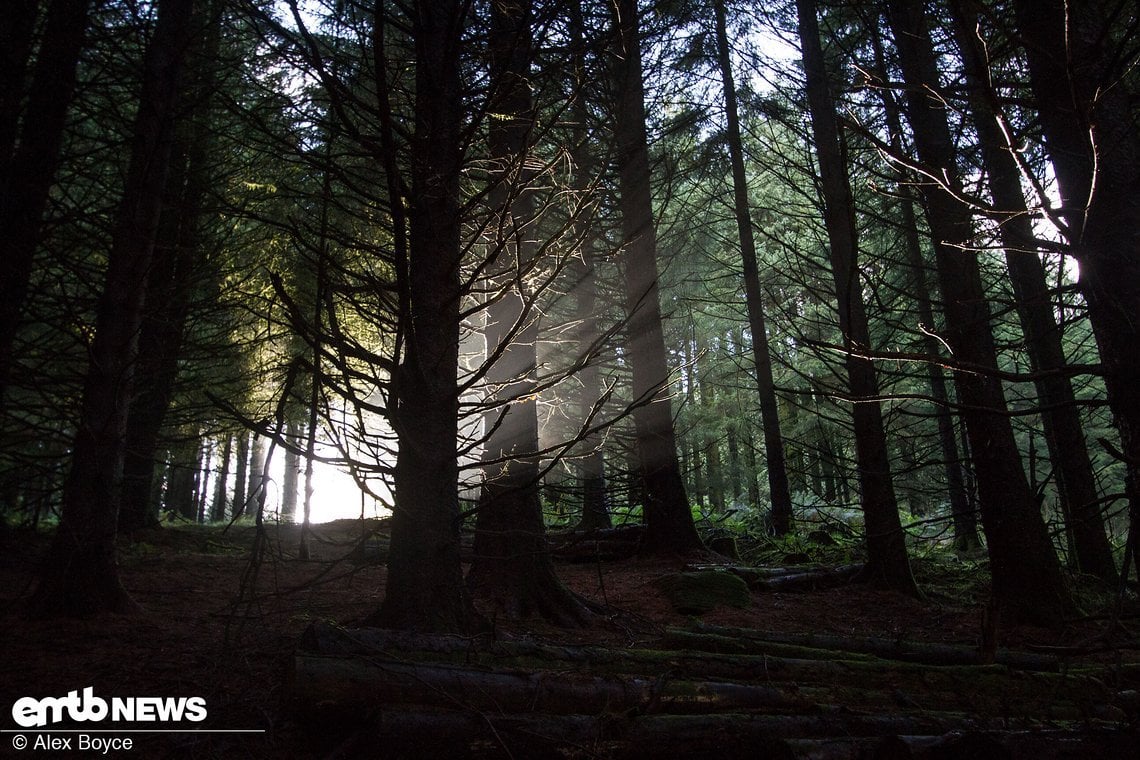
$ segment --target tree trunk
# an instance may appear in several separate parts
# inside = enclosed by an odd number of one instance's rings
[[[953,525],[954,547],[960,551],[969,551],[981,547],[981,541],[978,533],[977,518],[969,497],[964,470],[968,464],[959,453],[956,438],[954,417],[950,409],[950,397],[942,367],[934,360],[927,363],[927,378],[936,407],[936,424]],[[936,324],[926,271],[927,265],[922,256],[913,201],[908,193],[901,202],[903,233],[908,259],[914,278],[914,290],[920,317],[928,328],[923,337],[926,352],[932,357],[940,356],[943,347],[934,333]]]
[[[298,717],[314,722],[383,713],[393,732],[383,746],[398,753],[392,739],[421,755],[430,741],[432,753],[450,757],[484,756],[471,751],[477,744],[500,752],[505,745],[526,756],[545,756],[567,739],[558,726],[580,728],[569,755],[587,748],[597,757],[772,757],[806,757],[883,758],[900,756],[897,746],[877,754],[878,737],[898,735],[922,757],[990,757],[977,751],[1041,736],[1044,728],[1059,720],[1087,721],[1090,716],[1108,717],[1097,731],[1047,732],[1037,746],[1016,745],[1018,755],[1052,757],[1041,752],[1059,741],[1066,749],[1111,748],[1107,757],[1125,757],[1136,737],[1110,704],[1111,693],[1098,679],[1070,673],[1023,672],[1004,667],[940,664],[977,654],[965,647],[832,638],[828,641],[938,662],[936,666],[887,661],[851,652],[785,645],[795,655],[742,654],[734,643],[776,647],[727,628],[704,636],[673,630],[653,648],[623,649],[545,645],[523,640],[413,635],[396,632],[315,625],[305,631],[295,660],[287,702]],[[725,653],[691,648],[693,644],[728,648]],[[606,718],[588,731],[577,722]]]
[[[44,29],[35,56],[36,60],[15,153],[4,153],[0,179],[0,260],[0,409],[12,370],[14,343],[25,301],[42,219],[57,166],[67,113],[75,88],[77,64],[84,43],[91,0],[52,0],[48,6]],[[5,9],[5,26],[9,25],[17,47],[10,52],[18,56],[20,25],[29,23],[18,15],[11,19]],[[6,73],[16,89],[23,79],[17,68]],[[5,99],[17,95],[5,93]],[[14,106],[19,99],[4,106]]]
[[[228,496],[228,487],[233,441],[233,434],[225,434],[221,455],[220,468],[216,479],[209,519],[215,522],[225,520]]]
[[[245,507],[243,511],[246,514],[256,514],[259,510],[259,506],[264,502],[266,486],[264,474],[266,463],[266,450],[264,438],[256,433],[251,433],[252,439],[249,470],[248,487],[245,499]]]
[[[732,170],[735,213],[743,266],[746,303],[761,415],[768,482],[771,502],[770,515],[773,532],[780,537],[791,530],[792,503],[767,332],[763,293],[760,282],[757,252],[751,218],[747,179],[728,36],[724,0],[716,0],[714,6],[717,42],[717,52],[726,111],[726,133]]]
[[[411,7],[411,25],[415,48],[415,123],[410,160],[411,192],[406,199],[392,198],[394,205],[406,201],[409,225],[407,261],[397,261],[401,305],[399,337],[404,352],[394,372],[390,420],[398,439],[391,545],[385,598],[376,618],[387,627],[460,632],[473,624],[473,611],[461,571],[457,449],[459,402],[457,378],[460,322],[460,180],[462,168],[463,85],[460,74],[460,47],[468,6],[458,0],[420,0]]]
[[[934,360],[926,364],[931,396],[934,401],[938,438],[953,524],[954,547],[960,551],[971,551],[981,546],[976,517],[966,485],[965,461],[959,454],[956,438],[954,417],[950,408],[950,396],[942,368]],[[936,322],[915,211],[913,194],[910,189],[913,179],[899,170],[897,174],[901,230],[908,263],[913,273],[913,293],[921,322],[926,328],[922,338],[926,353],[933,357],[941,355],[943,346],[935,334]],[[903,153],[903,131],[898,106],[886,89],[880,89],[889,139],[893,150]],[[872,37],[877,74],[884,81],[888,80],[887,70],[881,37],[875,33]]]
[[[723,514],[726,506],[724,486],[725,482],[719,437],[710,432],[708,419],[715,419],[716,390],[713,384],[707,377],[701,362],[706,360],[710,365],[712,361],[706,341],[698,337],[696,348],[697,359],[693,365],[692,376],[693,384],[699,398],[699,407],[705,420],[699,425],[700,437],[700,452],[704,465],[704,479],[706,487],[707,501],[710,511],[716,514]]]
[[[249,448],[250,432],[243,430],[238,433],[236,457],[234,495],[231,519],[238,517],[245,513],[247,506],[247,490],[249,467]]]
[[[284,434],[290,445],[284,448],[284,468],[281,487],[280,520],[287,524],[292,524],[296,518],[298,502],[298,491],[301,462],[301,457],[297,448],[301,445],[300,422],[291,416],[286,424]],[[295,415],[299,410],[295,408],[290,408],[287,404],[287,414]]]
[[[809,106],[821,181],[830,256],[841,329],[844,338],[849,389],[852,397],[856,458],[864,517],[867,552],[866,578],[872,582],[912,594],[918,593],[910,567],[893,484],[876,372],[871,361],[856,354],[870,348],[869,328],[862,297],[862,283],[858,266],[858,246],[855,205],[846,170],[844,151],[820,40],[815,0],[796,0]]]
[[[126,425],[147,273],[150,265],[173,137],[176,98],[180,68],[189,43],[192,0],[160,0],[158,23],[146,55],[144,83],[135,124],[131,158],[108,261],[106,279],[97,310],[95,334],[84,387],[80,423],[73,446],[70,472],[65,483],[61,519],[30,607],[35,615],[48,617],[85,616],[105,611],[126,612],[137,608],[119,581],[115,546],[121,494]]]
[[[583,422],[587,420],[602,395],[602,380],[597,356],[586,357],[587,352],[597,352],[602,335],[596,318],[597,292],[598,235],[595,223],[596,206],[582,204],[575,222],[575,236],[581,248],[575,289],[578,351],[588,363],[579,372],[579,414]],[[584,195],[591,192],[598,163],[591,150],[586,91],[588,77],[584,25],[581,0],[574,0],[568,10],[575,69],[574,94],[571,106],[571,117],[575,124],[572,152],[575,166],[574,181],[575,191]],[[612,524],[605,478],[605,458],[602,448],[602,436],[596,433],[587,435],[581,443],[584,452],[580,458],[578,467],[583,499],[582,516],[579,527],[586,530],[611,528]]]
[[[860,672],[860,681],[875,671],[881,675],[893,670],[892,662],[943,667],[974,666],[973,675],[976,680],[987,671],[996,675],[1004,672],[981,662],[978,646],[907,640],[894,637],[850,636],[813,632],[778,632],[698,623],[694,628],[668,628],[662,638],[652,642],[655,648],[702,652],[717,652],[738,657],[745,663],[751,658],[787,658],[796,663],[826,661],[842,668],[853,662],[863,663],[852,668]],[[997,664],[1013,670],[1055,673],[1061,669],[1061,662],[1057,656],[1000,648],[994,657]],[[1047,680],[1060,690],[1065,688],[1063,672],[1059,681]],[[923,675],[933,683],[939,676],[928,671]]]
[[[658,285],[657,246],[652,207],[637,4],[636,0],[619,0],[614,9],[615,34],[619,45],[617,105],[614,119],[624,251],[624,272],[627,320],[626,341],[633,379],[634,418],[641,480],[645,489],[643,509],[648,532],[642,550],[646,553],[680,553],[703,548],[691,515],[679,465],[671,405],[667,394],[670,379],[662,326]]]
[[[1111,582],[1116,580],[1117,574],[1103,520],[1097,508],[1099,497],[1071,380],[1062,373],[1067,364],[1047,280],[1047,274],[1036,249],[1034,232],[1021,186],[1021,172],[996,113],[985,55],[976,32],[978,16],[963,9],[961,0],[952,3],[955,33],[964,61],[973,119],[982,150],[982,157],[993,200],[1001,215],[1000,233],[1032,369],[1039,375],[1035,382],[1047,446],[1056,477],[1059,500],[1072,539],[1075,568]]]
[[[729,478],[729,489],[732,499],[731,507],[739,507],[742,499],[742,484],[740,455],[737,426],[734,420],[727,420],[726,425],[726,442],[729,458],[728,474]]]
[[[216,16],[203,17],[201,49],[188,61],[187,84],[179,99],[180,118],[176,121],[174,143],[151,266],[148,274],[135,374],[136,395],[131,404],[127,424],[127,448],[125,453],[123,499],[119,520],[119,531],[128,532],[155,524],[155,502],[151,497],[160,434],[175,390],[186,322],[190,311],[191,294],[201,258],[200,224],[203,213],[203,201],[210,185],[211,103],[215,87],[220,21]]]
[[[1078,287],[1088,306],[1088,315],[1100,353],[1109,405],[1120,436],[1132,528],[1140,527],[1140,394],[1135,393],[1140,384],[1140,328],[1135,317],[1140,311],[1140,263],[1135,236],[1140,226],[1140,141],[1134,127],[1133,93],[1122,79],[1133,74],[1111,68],[1115,55],[1106,48],[1105,38],[1111,34],[1098,2],[1063,3],[1057,0],[1030,3],[1020,0],[1014,3],[1042,129],[1059,186],[1064,233],[1080,268]],[[1133,557],[1140,575],[1140,550],[1134,546]]]
[[[193,201],[181,191],[187,179],[186,152],[177,144],[148,279],[135,370],[137,392],[131,404],[127,422],[122,501],[119,518],[119,531],[127,533],[156,524],[151,496],[158,446],[164,419],[173,396],[188,304],[187,296],[194,252],[191,241],[182,237],[194,220],[187,218]]]
[[[208,509],[210,502],[210,483],[213,470],[213,459],[216,446],[216,441],[212,439],[206,439],[196,471],[194,521],[200,523],[206,522],[208,518]]]
[[[1021,463],[1000,380],[996,379],[997,361],[988,306],[976,256],[969,248],[973,232],[969,210],[954,195],[959,190],[954,147],[944,112],[928,93],[939,91],[937,67],[922,8],[899,0],[888,0],[888,15],[907,89],[907,108],[920,160],[937,176],[944,177],[948,188],[923,185],[935,247],[937,269],[946,306],[946,341],[959,361],[976,368],[976,372],[957,370],[954,375],[978,487],[983,529],[987,538],[994,602],[1006,618],[1056,627],[1072,607],[1050,537]]]
[[[34,33],[42,0],[11,0],[6,6],[5,23],[0,29],[0,188],[8,188],[8,174],[17,143],[24,100],[27,95],[27,73],[32,60]]]
[[[753,509],[758,509],[761,502],[760,490],[758,478],[758,464],[753,436],[754,432],[750,424],[746,422],[744,452],[747,471],[747,484],[748,506]],[[772,525],[772,532],[778,535],[776,526]]]
[[[488,134],[495,185],[490,195],[491,213],[500,219],[488,226],[500,233],[492,242],[492,288],[501,295],[486,307],[487,382],[496,405],[486,413],[484,480],[478,508],[473,561],[467,578],[472,594],[511,619],[540,616],[559,625],[580,625],[588,618],[585,605],[557,579],[546,542],[540,494],[536,384],[538,323],[539,315],[526,281],[535,257],[534,243],[526,238],[533,224],[534,206],[526,164],[534,121],[529,81],[532,53],[530,4],[496,0],[491,6],[491,96],[488,108],[495,116]]]
[[[193,522],[196,516],[195,484],[200,456],[197,430],[190,437],[177,441],[170,447],[166,471],[166,485],[163,508]]]

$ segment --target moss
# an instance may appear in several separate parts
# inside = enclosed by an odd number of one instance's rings
[[[716,570],[678,573],[660,577],[656,582],[668,598],[674,609],[683,614],[701,615],[721,605],[741,608],[749,606],[751,602],[751,596],[746,582],[738,576],[726,571]]]

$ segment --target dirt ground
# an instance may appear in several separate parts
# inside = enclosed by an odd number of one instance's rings
[[[346,560],[362,530],[359,522],[343,521],[315,527],[312,560],[297,559],[297,527],[272,527],[273,551],[250,577],[251,526],[236,526],[223,535],[219,528],[169,527],[150,531],[123,544],[123,583],[145,611],[141,614],[72,621],[29,621],[21,615],[21,601],[33,587],[35,565],[46,543],[46,536],[8,531],[0,551],[0,724],[7,729],[16,727],[8,711],[17,698],[59,696],[91,686],[100,696],[203,696],[209,713],[201,728],[265,730],[261,733],[140,734],[125,757],[258,758],[331,756],[343,737],[301,726],[281,709],[292,655],[302,630],[314,619],[350,625],[377,609],[384,593],[385,571],[381,564]],[[926,584],[929,596],[923,601],[853,585],[804,593],[757,593],[748,609],[718,608],[700,617],[706,623],[774,631],[829,633],[977,645],[982,617],[979,595],[970,591],[949,591]],[[600,643],[626,647],[668,625],[683,625],[690,620],[670,608],[654,579],[683,568],[683,559],[558,565],[563,579],[573,590],[625,613],[593,629],[564,631],[531,621],[514,626],[516,632],[565,643]],[[1055,630],[1016,628],[1004,632],[1003,645],[1018,648],[1086,646],[1105,631],[1105,618],[1094,614]],[[16,756],[5,733],[0,756]]]

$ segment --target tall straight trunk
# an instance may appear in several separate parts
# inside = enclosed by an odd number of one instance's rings
[[[492,92],[488,109],[496,116],[489,126],[488,140],[495,186],[489,196],[491,211],[499,220],[490,227],[498,232],[491,244],[493,289],[500,296],[486,307],[486,359],[493,362],[485,374],[495,406],[487,412],[483,486],[479,500],[472,566],[466,579],[474,596],[491,604],[496,611],[514,619],[537,615],[558,624],[573,625],[584,622],[585,609],[557,578],[546,543],[540,495],[538,421],[536,393],[538,314],[526,281],[535,256],[532,180],[526,169],[533,118],[530,77],[532,51],[530,2],[494,0],[491,5],[490,47]]]
[[[711,511],[718,514],[722,514],[726,508],[722,457],[720,453],[719,440],[713,436],[706,433],[702,437],[702,452],[705,465],[705,477],[707,489],[707,500]]]
[[[738,436],[738,429],[735,421],[729,420],[726,424],[726,440],[729,459],[728,477],[729,481],[729,490],[731,494],[733,507],[739,506],[742,498],[742,483],[740,455]]]
[[[960,455],[956,440],[955,423],[950,407],[950,396],[942,367],[936,361],[926,363],[927,379],[935,406],[936,425],[953,525],[953,546],[960,551],[970,551],[981,547],[976,515],[970,501],[966,484],[965,461]],[[931,294],[914,205],[914,197],[909,185],[914,181],[899,169],[897,173],[901,231],[908,264],[912,271],[912,292],[922,324],[927,328],[923,335],[924,350],[932,357],[940,356],[944,348],[935,333],[936,323]],[[903,149],[903,129],[896,101],[884,87],[880,91],[891,147],[899,154]],[[877,76],[884,82],[888,79],[882,40],[879,35],[872,35]]]
[[[849,390],[854,401],[853,414],[856,459],[865,524],[868,580],[909,593],[918,593],[910,567],[893,483],[876,373],[871,361],[856,355],[870,348],[869,328],[862,297],[862,284],[859,272],[855,206],[847,172],[844,151],[819,35],[815,0],[797,0],[799,27],[813,136],[819,165],[830,256],[841,330],[844,338]]]
[[[317,405],[319,398],[319,362],[318,369],[313,378],[306,432],[306,451],[304,457],[303,494],[301,532],[298,547],[298,558],[307,560],[311,558],[310,538],[312,511],[312,499],[314,492],[314,472],[317,431]]]
[[[0,409],[12,370],[14,343],[26,298],[43,216],[57,167],[67,112],[74,93],[78,60],[84,44],[91,0],[51,0],[47,7],[44,29],[35,54],[35,63],[14,153],[5,153],[0,159],[0,258]],[[17,46],[21,44],[22,27],[30,22],[25,17],[32,10],[19,6],[5,10],[5,22]],[[6,75],[13,82],[9,89],[21,90],[22,77],[18,70],[9,70]],[[21,93],[4,93],[6,109],[15,106]]]
[[[266,450],[265,439],[256,433],[252,433],[248,486],[244,502],[245,506],[243,510],[243,514],[256,514],[265,497],[266,484],[264,475],[266,463]]]
[[[706,424],[700,426],[700,453],[705,466],[704,476],[706,491],[704,495],[711,511],[721,515],[726,508],[724,470],[719,437],[709,432],[709,428]],[[698,399],[698,405],[702,417],[715,418],[716,414],[715,408],[717,392],[712,382],[708,380],[706,369],[701,362],[708,361],[711,365],[711,358],[705,360],[699,357],[711,357],[707,342],[699,334],[695,341],[695,353],[697,357],[692,365],[692,386]]]
[[[582,517],[578,527],[587,530],[613,527],[607,493],[605,460],[601,434],[588,434],[582,441],[584,452],[580,457],[578,467],[583,499]],[[579,351],[595,344],[600,336],[595,317],[596,278],[594,256],[591,243],[583,252],[584,262],[584,275],[579,281],[576,306],[580,328],[578,338]],[[596,361],[591,361],[579,372],[580,396],[578,405],[580,417],[584,420],[592,413],[596,402],[602,394],[601,373]]]
[[[151,494],[160,434],[175,391],[186,321],[190,310],[192,283],[201,261],[200,229],[204,199],[210,185],[209,156],[211,144],[210,101],[216,79],[214,66],[220,37],[220,24],[212,17],[205,20],[201,50],[190,63],[184,97],[180,98],[180,111],[151,265],[148,273],[135,372],[136,393],[128,415],[122,504],[120,509],[119,530],[126,533],[154,524]]]
[[[936,263],[945,304],[946,340],[958,361],[973,367],[974,371],[957,370],[954,376],[978,486],[983,530],[988,541],[994,606],[1012,618],[1047,625],[1059,625],[1072,606],[1050,537],[1022,465],[1000,380],[996,378],[997,356],[990,324],[990,313],[976,255],[970,248],[973,232],[970,211],[954,194],[960,190],[954,146],[945,112],[930,94],[939,92],[937,67],[922,7],[898,0],[887,1],[888,15],[907,89],[907,110],[920,160],[950,187],[924,186],[930,225],[935,241]]]
[[[196,474],[195,495],[196,508],[195,513],[195,521],[199,523],[205,522],[208,518],[209,514],[211,478],[213,474],[213,459],[217,443],[212,439],[207,439],[199,461]]]
[[[225,519],[227,505],[231,458],[233,450],[233,434],[225,434],[220,457],[220,467],[216,479],[209,517],[210,521],[221,521]]]
[[[1123,80],[1135,74],[1110,68],[1114,54],[1104,41],[1110,33],[1103,4],[1093,1],[1068,3],[1052,0],[1031,3],[1019,0],[1013,4],[1029,65],[1030,78],[1045,141],[1058,182],[1066,238],[1080,269],[1078,287],[1088,306],[1088,315],[1101,357],[1109,405],[1121,440],[1121,454],[1127,473],[1125,486],[1130,505],[1130,537],[1136,569],[1140,573],[1140,422],[1140,351],[1135,350],[1140,341],[1140,258],[1136,237],[1140,224],[1140,138],[1136,133],[1131,90]]]
[[[936,424],[953,525],[954,547],[960,551],[969,551],[981,547],[981,541],[978,532],[977,516],[971,503],[966,485],[965,459],[960,455],[956,440],[954,417],[950,409],[950,395],[942,367],[935,360],[926,363],[927,379],[936,408]],[[936,322],[926,271],[927,266],[922,253],[913,200],[906,190],[901,201],[902,225],[907,258],[913,274],[914,293],[922,322],[928,328],[922,337],[926,353],[932,357],[939,356],[944,348],[934,333]]]
[[[671,407],[667,393],[670,375],[666,359],[658,286],[657,245],[652,205],[637,4],[636,0],[618,0],[615,5],[615,33],[618,40],[618,92],[614,119],[624,251],[624,273],[627,318],[626,333],[635,407],[633,412],[641,478],[644,488],[645,537],[641,547],[644,553],[686,552],[703,548],[692,518],[680,470]]]
[[[391,198],[393,205],[408,202],[408,260],[397,262],[401,305],[400,324],[403,353],[394,372],[390,421],[399,440],[394,476],[395,496],[386,594],[377,618],[384,626],[443,632],[464,631],[473,623],[473,612],[461,572],[457,449],[459,404],[458,379],[460,316],[460,180],[462,168],[463,83],[460,74],[460,50],[468,5],[458,0],[418,0],[410,9],[415,58],[414,132],[410,154],[411,194],[406,198]],[[375,21],[382,29],[382,15]]]
[[[188,311],[188,292],[193,249],[183,237],[190,203],[180,191],[186,180],[185,152],[178,150],[168,185],[168,191],[160,221],[153,259],[149,273],[138,342],[138,355],[135,367],[135,383],[137,390],[128,415],[119,526],[120,532],[129,533],[155,524],[150,497],[163,422],[173,396],[185,321]]]
[[[299,409],[289,409],[284,433],[289,442],[284,451],[284,468],[281,486],[280,517],[281,521],[287,523],[294,523],[297,512],[299,479],[301,466],[301,457],[297,448],[301,445],[301,425],[295,417]]]
[[[756,447],[753,442],[753,433],[751,424],[745,420],[744,454],[747,472],[747,489],[748,505],[754,509],[758,507],[761,497],[758,476],[758,465],[756,453]],[[771,529],[775,532],[775,526]]]
[[[593,190],[592,185],[599,166],[591,150],[587,94],[587,51],[581,0],[574,0],[567,11],[575,74],[570,112],[574,126],[572,154],[574,162],[574,188],[581,200]],[[578,217],[574,224],[576,240],[581,248],[574,291],[578,350],[580,354],[595,350],[601,335],[596,313],[598,284],[597,280],[598,238],[595,222],[596,205],[579,202]],[[612,527],[605,477],[605,460],[600,433],[587,434],[581,443],[584,453],[580,456],[578,467],[583,501],[581,521],[577,527],[588,530]],[[602,392],[602,378],[597,358],[591,357],[578,374],[579,386],[578,410],[582,421],[587,420]]]
[[[236,452],[234,497],[231,513],[231,520],[243,514],[246,510],[250,447],[249,448],[250,435],[248,431],[243,430],[238,434]]]
[[[761,415],[768,482],[771,502],[770,515],[773,532],[777,535],[784,535],[791,529],[792,503],[768,339],[763,294],[760,283],[758,259],[748,197],[748,187],[735,86],[732,69],[724,0],[714,0],[718,60],[723,88],[726,113],[726,134],[732,171],[734,204],[744,274],[745,296]]]
[[[704,507],[706,503],[706,464],[701,449],[697,441],[693,440],[690,444],[691,455],[690,459],[693,475],[693,495],[694,503],[699,507]]]
[[[124,193],[116,221],[103,291],[97,308],[95,330],[83,392],[79,426],[72,450],[71,468],[65,483],[61,519],[31,605],[35,614],[43,616],[84,616],[103,611],[130,611],[136,606],[120,583],[115,550],[127,421],[147,273],[151,260],[171,150],[180,69],[190,41],[192,0],[160,0],[155,34],[147,48],[144,77]]]
[[[298,549],[299,559],[311,559],[310,537],[312,510],[312,499],[314,492],[314,473],[318,428],[318,409],[321,397],[323,380],[322,363],[323,347],[321,337],[323,333],[323,317],[326,306],[326,297],[329,257],[329,209],[332,199],[331,173],[327,167],[323,173],[320,223],[319,227],[318,256],[312,318],[313,341],[311,354],[312,372],[310,381],[305,439],[305,462],[301,533]],[[333,140],[330,134],[328,148],[331,157]]]
[[[1002,215],[1000,233],[1031,365],[1037,376],[1035,383],[1047,447],[1057,481],[1058,495],[1072,543],[1075,568],[1108,581],[1115,581],[1117,573],[1102,517],[1097,508],[1098,498],[1095,478],[1082,427],[1072,383],[1063,372],[1067,364],[1059,328],[1054,315],[1047,273],[1036,250],[1035,237],[1021,185],[1021,172],[997,115],[987,64],[976,32],[978,16],[962,7],[961,0],[952,3],[955,33],[964,62],[972,115],[982,150],[982,158],[994,204]]]
[[[187,520],[195,521],[197,517],[197,505],[195,485],[198,479],[200,455],[200,442],[197,437],[197,430],[192,436],[177,442],[170,448],[167,470],[164,508]]]

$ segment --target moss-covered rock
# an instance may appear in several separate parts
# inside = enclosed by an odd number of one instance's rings
[[[706,570],[708,571],[684,572],[662,576],[656,581],[676,611],[685,614],[698,615],[703,614],[721,605],[743,608],[751,604],[751,596],[746,582],[735,574],[720,570]]]

